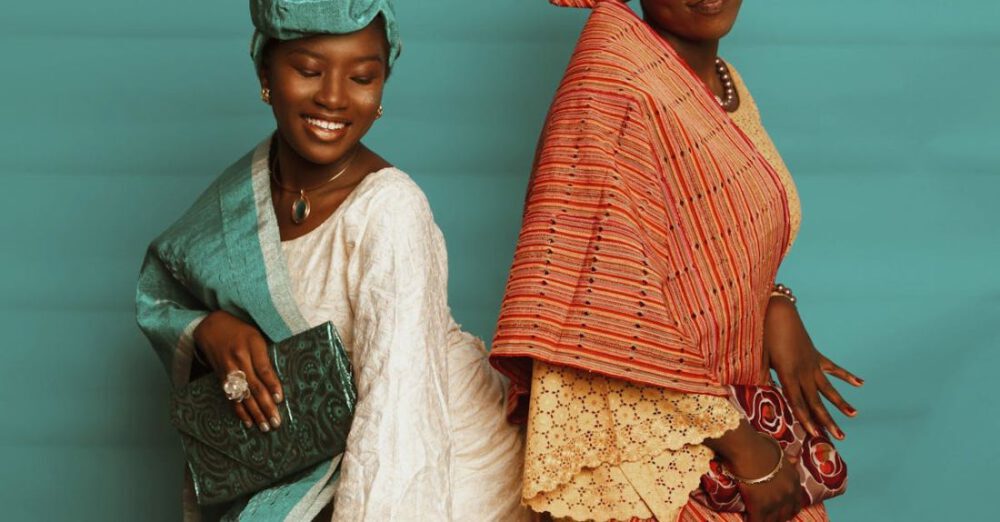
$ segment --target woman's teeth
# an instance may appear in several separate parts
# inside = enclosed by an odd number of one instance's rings
[[[321,128],[325,130],[338,130],[342,129],[347,126],[343,123],[329,121],[306,117],[305,120],[311,125]]]

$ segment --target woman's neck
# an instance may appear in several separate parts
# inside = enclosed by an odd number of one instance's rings
[[[653,29],[670,43],[673,48],[699,78],[715,93],[721,93],[723,89],[716,68],[715,62],[718,55],[719,40],[699,41],[688,40],[668,32],[654,25],[650,24]]]
[[[285,139],[281,136],[280,132],[276,132],[275,137],[277,141],[276,146],[278,169],[281,184],[286,187],[298,189],[307,189],[321,185],[346,167],[351,166],[356,156],[360,156],[365,147],[360,143],[346,153],[334,163],[322,165],[310,162],[297,153]],[[348,178],[353,176],[344,176],[342,179],[349,184]]]

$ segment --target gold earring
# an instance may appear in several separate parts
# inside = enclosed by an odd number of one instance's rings
[[[376,116],[376,119],[380,119],[383,115],[384,110],[382,105],[381,104],[378,108]]]
[[[263,88],[262,87],[260,97],[261,95],[261,100],[265,103],[269,105],[271,104],[270,95],[270,89],[268,88]]]

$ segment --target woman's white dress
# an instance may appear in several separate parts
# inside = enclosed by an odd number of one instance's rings
[[[331,320],[343,338],[354,366],[359,399],[334,499],[334,521],[511,521],[526,520],[527,514],[520,505],[522,438],[518,430],[504,422],[504,381],[489,367],[483,342],[459,328],[447,304],[447,256],[444,240],[422,191],[405,173],[393,167],[369,174],[326,221],[307,235],[282,243],[298,305],[311,326]]]

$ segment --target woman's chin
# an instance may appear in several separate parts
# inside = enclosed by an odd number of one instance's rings
[[[720,40],[728,34],[733,27],[735,20],[715,20],[710,23],[697,28],[697,31],[692,34],[681,35],[692,41],[703,42],[711,42]]]
[[[332,165],[343,159],[344,155],[350,152],[357,143],[355,140],[342,140],[334,146],[311,143],[307,139],[305,143],[289,141],[292,149],[305,161],[314,165]]]
[[[312,164],[322,166],[326,166],[335,164],[343,158],[346,151],[335,154],[331,154],[327,153],[326,154],[304,155],[303,159]]]

